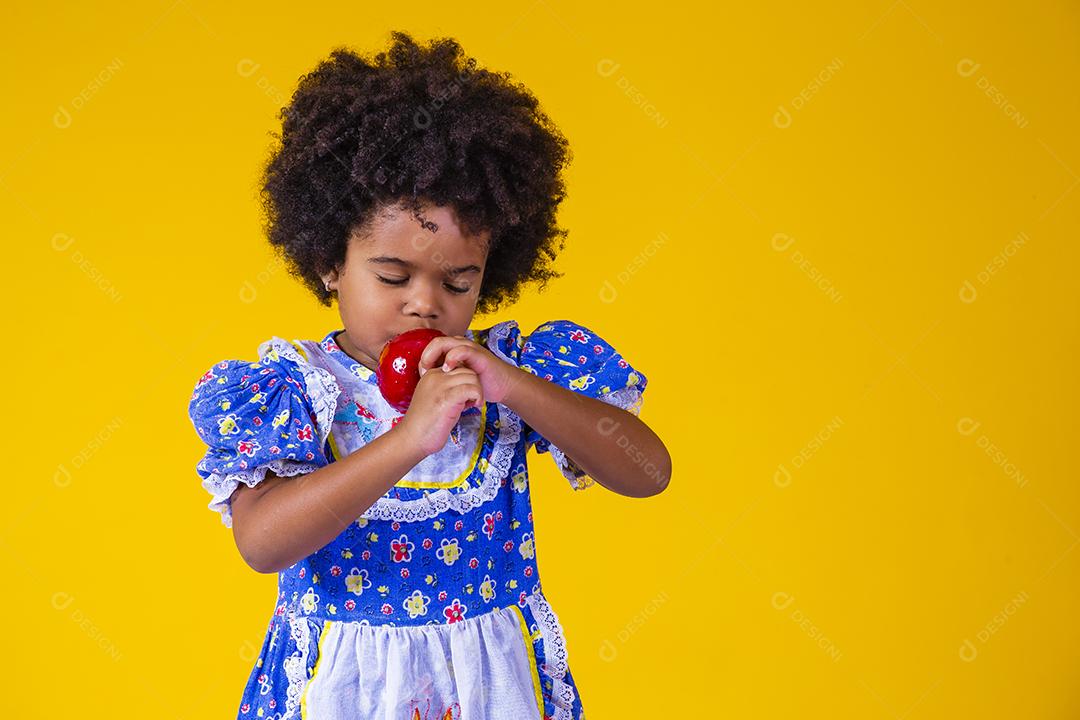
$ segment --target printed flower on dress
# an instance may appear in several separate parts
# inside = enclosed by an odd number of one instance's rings
[[[443,612],[447,619],[447,624],[451,624],[463,620],[467,610],[467,606],[461,604],[459,599],[455,598],[450,605],[444,608]]]
[[[240,432],[240,428],[237,416],[233,413],[231,413],[218,420],[218,429],[220,434],[224,436],[236,434]]]
[[[590,374],[585,374],[580,377],[570,380],[568,384],[570,388],[579,391],[585,390],[595,382],[595,378]]]
[[[428,604],[431,598],[422,594],[421,590],[414,590],[412,594],[406,598],[403,604],[403,608],[408,612],[410,618],[415,618],[427,614],[428,608]]]
[[[484,580],[479,587],[480,594],[486,603],[490,602],[496,597],[495,584],[489,575],[485,574]]]
[[[317,609],[319,601],[319,596],[315,594],[314,589],[315,588],[309,587],[300,600],[301,606],[305,613],[309,614],[314,613]]]
[[[436,552],[436,556],[444,562],[448,566],[453,565],[460,556],[461,552],[457,538],[450,539],[444,538],[441,541],[441,547]]]
[[[524,464],[519,464],[514,470],[512,476],[512,486],[515,492],[522,493],[527,489],[528,480],[528,476],[526,468]]]
[[[483,533],[490,539],[492,538],[494,531],[494,516],[490,513],[485,513],[483,520]]]
[[[367,568],[361,569],[353,567],[345,581],[348,591],[358,596],[362,594],[363,590],[373,585],[369,579]]]
[[[522,539],[518,549],[523,559],[533,559],[535,556],[535,550],[534,541],[532,533],[526,533],[522,535]]]
[[[391,553],[395,562],[407,562],[411,560],[411,553],[415,546],[412,542],[410,542],[404,533],[397,540],[391,541]]]

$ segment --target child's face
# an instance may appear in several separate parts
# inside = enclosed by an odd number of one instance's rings
[[[424,205],[422,216],[426,226],[422,226],[411,211],[394,207],[381,213],[365,237],[355,233],[349,240],[344,266],[324,277],[337,292],[339,309],[345,330],[334,338],[345,352],[370,369],[375,369],[382,346],[395,335],[416,328],[435,328],[450,336],[463,335],[470,325],[476,306],[486,261],[489,232],[479,236],[462,236],[451,207]]]

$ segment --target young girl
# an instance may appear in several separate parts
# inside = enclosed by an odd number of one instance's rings
[[[671,466],[665,445],[637,416],[647,379],[596,333],[567,319],[547,322],[525,334],[513,320],[470,330],[473,314],[515,299],[523,283],[556,277],[549,265],[562,245],[554,213],[565,192],[560,172],[569,155],[565,140],[540,110],[534,96],[506,76],[477,68],[451,38],[420,47],[405,33],[394,33],[391,49],[368,60],[340,48],[303,79],[284,113],[282,138],[266,169],[263,188],[270,240],[323,304],[337,300],[343,326],[316,340],[269,339],[258,346],[258,361],[224,360],[205,371],[194,389],[188,412],[208,450],[196,469],[245,561],[256,571],[278,575],[278,596],[267,634],[241,698],[238,718],[497,720],[584,717],[559,620],[541,590],[525,451],[548,452],[575,489],[597,484],[629,497],[653,496],[666,488]],[[440,329],[421,357],[421,378],[406,413],[397,412],[381,397],[374,372],[381,347],[395,334],[419,327]]]

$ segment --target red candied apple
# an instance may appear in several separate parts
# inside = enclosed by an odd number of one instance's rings
[[[390,406],[403,414],[408,408],[419,379],[419,361],[424,348],[436,337],[445,335],[437,329],[417,328],[399,334],[386,343],[380,353],[376,376],[380,392]]]

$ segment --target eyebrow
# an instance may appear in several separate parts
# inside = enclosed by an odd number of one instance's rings
[[[369,263],[383,264],[392,264],[401,266],[408,269],[413,269],[416,267],[414,263],[400,258],[389,256],[379,256],[366,259]],[[455,276],[470,272],[480,272],[481,268],[476,265],[469,265],[461,267],[448,269],[446,274]]]

